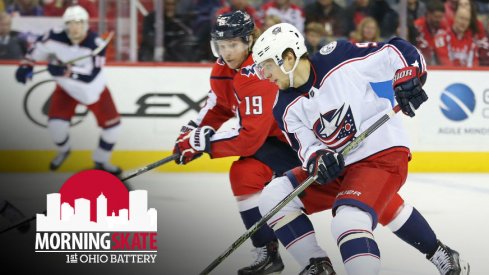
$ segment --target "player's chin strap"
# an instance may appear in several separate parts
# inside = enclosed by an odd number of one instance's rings
[[[287,74],[289,77],[289,79],[290,87],[294,87],[294,73],[293,73],[297,67],[299,63],[300,59],[301,58],[297,58],[293,67],[290,71],[286,71],[284,66],[283,63],[280,67],[283,73]]]

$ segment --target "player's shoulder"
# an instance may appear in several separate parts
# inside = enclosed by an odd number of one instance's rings
[[[313,65],[321,76],[325,74],[340,64],[356,56],[355,50],[356,50],[354,45],[348,41],[344,40],[337,40],[329,43],[322,47],[319,51],[315,53],[310,56],[310,60]]]
[[[95,49],[104,44],[105,43],[103,39],[99,37],[97,33],[96,32],[88,31],[87,34],[86,38],[82,41],[80,45],[91,49]]]
[[[299,97],[303,96],[303,94],[296,89],[292,88],[288,88],[288,89],[279,91],[275,101],[274,108],[274,113],[280,114],[280,115],[284,113],[287,107],[292,103],[296,101]]]
[[[268,97],[269,94],[271,97],[275,97],[275,92],[278,91],[278,87],[274,84],[266,80],[260,80],[258,76],[255,73],[255,64],[250,54],[247,59],[243,63],[241,67],[238,71],[233,82],[235,89],[240,96],[262,95]]]
[[[222,79],[226,80],[233,79],[233,78],[236,73],[236,72],[228,67],[224,61],[220,58],[218,58],[214,64],[213,64],[211,72],[211,79],[215,79],[217,80]]]
[[[67,35],[66,31],[63,28],[59,27],[55,27],[44,34],[40,39],[41,41],[45,42],[49,40],[51,40],[60,43],[67,44],[71,43],[68,36]]]

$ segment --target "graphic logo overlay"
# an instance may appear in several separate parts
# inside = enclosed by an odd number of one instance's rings
[[[65,182],[58,193],[47,194],[47,203],[46,214],[37,214],[37,229],[35,243],[35,253],[65,253],[65,263],[155,263],[157,254],[157,211],[153,208],[148,209],[148,195],[146,190],[129,191],[118,178],[107,172],[98,170],[87,170],[74,175]]]
[[[440,108],[445,117],[451,120],[456,121],[461,121],[467,119],[474,111],[476,102],[474,93],[471,88],[464,84],[458,83],[449,85],[442,93],[441,96],[441,104]]]

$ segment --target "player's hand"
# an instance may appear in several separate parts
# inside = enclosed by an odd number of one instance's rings
[[[48,64],[47,69],[52,76],[68,76],[69,74],[69,70],[68,66],[64,65],[62,65]]]
[[[17,81],[24,84],[29,80],[32,79],[33,73],[33,66],[28,64],[22,64],[17,68],[15,76]]]
[[[316,182],[320,184],[324,184],[339,177],[343,171],[345,165],[343,155],[327,149],[321,149],[312,154],[309,159],[307,165],[307,171],[309,176],[313,176],[317,175]]]
[[[404,68],[403,68],[396,71],[393,81],[393,86],[395,93],[395,97],[404,114],[405,114],[411,117],[415,116],[414,110],[418,109],[420,105],[428,99],[426,92],[422,88],[422,84],[420,78],[419,71],[419,67],[409,66]]]
[[[197,128],[182,135],[177,139],[176,144],[172,153],[180,155],[176,162],[178,164],[185,164],[201,156],[203,152],[210,153],[210,138],[215,132],[213,128],[209,126],[205,126]]]
[[[187,124],[182,126],[180,130],[179,134],[175,142],[175,147],[174,145],[173,153],[177,153],[179,149],[178,150],[178,146],[179,140],[183,140],[184,136],[185,136],[194,129],[198,127],[198,125],[192,120],[190,120]],[[178,164],[184,164],[182,163],[181,163],[180,159],[177,159],[174,161]]]

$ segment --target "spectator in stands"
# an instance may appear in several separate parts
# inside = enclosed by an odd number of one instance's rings
[[[326,32],[322,24],[317,22],[312,22],[308,24],[307,23],[305,30],[305,43],[308,53],[308,54],[312,54],[318,51],[322,47],[327,44],[326,37]]]
[[[0,0],[0,12],[4,12],[5,10],[5,4],[3,0]]]
[[[7,12],[12,15],[31,16],[42,16],[43,14],[43,10],[41,6],[39,5],[38,0],[15,0],[12,4],[7,7]]]
[[[164,11],[164,52],[163,61],[196,61],[196,57],[197,41],[193,34],[191,26],[187,25],[190,19],[182,15],[176,14],[176,0],[165,0],[163,5]],[[155,37],[156,36],[155,29],[156,12],[152,11],[143,19],[143,37],[139,53],[139,61],[154,61]]]
[[[348,34],[346,29],[347,25],[347,18],[344,9],[340,6],[333,0],[316,0],[315,2],[305,6],[305,21],[306,25],[312,22],[317,22],[321,23],[324,27],[327,36],[340,37],[346,37]]]
[[[74,4],[74,2],[86,9],[89,14],[90,18],[94,18],[98,17],[98,9],[97,5],[96,0],[42,0],[43,8],[44,12],[44,16],[62,16],[66,8]]]
[[[451,27],[437,33],[435,37],[435,53],[437,56],[440,65],[450,66],[473,67],[478,66],[478,49],[474,37],[475,37],[469,27],[471,19],[471,12],[465,8],[458,8],[455,14],[454,21]]]
[[[409,22],[413,22],[417,19],[425,15],[426,13],[426,6],[425,2],[418,0],[408,0],[407,3],[407,18]]]
[[[479,65],[485,66],[489,65],[489,40],[487,36],[487,33],[481,20],[478,19],[477,12],[477,6],[475,2],[471,0],[459,0],[456,5],[457,9],[466,9],[470,11],[470,18],[469,29],[472,33],[474,37],[474,40],[476,44],[478,49],[479,59]]]
[[[355,32],[353,32],[350,40],[352,43],[375,42],[379,42],[381,41],[380,36],[380,29],[377,22],[374,18],[370,17],[364,17],[357,26],[357,28]]]
[[[445,23],[448,27],[449,26],[452,24],[454,17],[458,0],[446,0],[444,4],[445,8]]]
[[[399,20],[399,16],[395,10],[391,8],[386,0],[355,0],[352,4],[345,9],[347,22],[346,26],[347,32],[350,37],[362,19],[368,16],[373,17],[377,22],[381,31],[381,37],[390,37],[396,33],[396,24]]]
[[[25,40],[20,39],[17,32],[11,31],[11,16],[5,12],[0,12],[0,59],[22,59],[25,54],[27,50],[27,44]]]
[[[272,0],[261,6],[261,11],[263,14],[263,16],[272,15],[276,15],[280,17],[282,22],[291,24],[295,26],[299,31],[304,32],[304,25],[305,19],[303,10],[298,6],[290,2],[290,0]]]
[[[443,3],[439,0],[430,0],[427,4],[427,9],[425,15],[415,20],[414,24],[417,30],[416,43],[417,48],[421,51],[428,65],[439,65],[439,61],[438,61],[434,52],[435,46],[435,42],[434,38],[438,31],[446,29],[445,20],[444,22],[445,7]]]
[[[196,54],[198,55],[198,60],[205,61],[214,61],[215,59],[212,53],[209,41],[211,40],[210,34],[211,32],[211,27],[214,23],[216,11],[224,5],[224,0],[195,0],[194,7],[195,18],[193,21],[192,28],[197,39],[197,41],[200,46]]]
[[[276,24],[282,23],[281,18],[275,15],[266,15],[263,20],[263,24],[261,30],[263,32],[271,26],[275,25]]]

